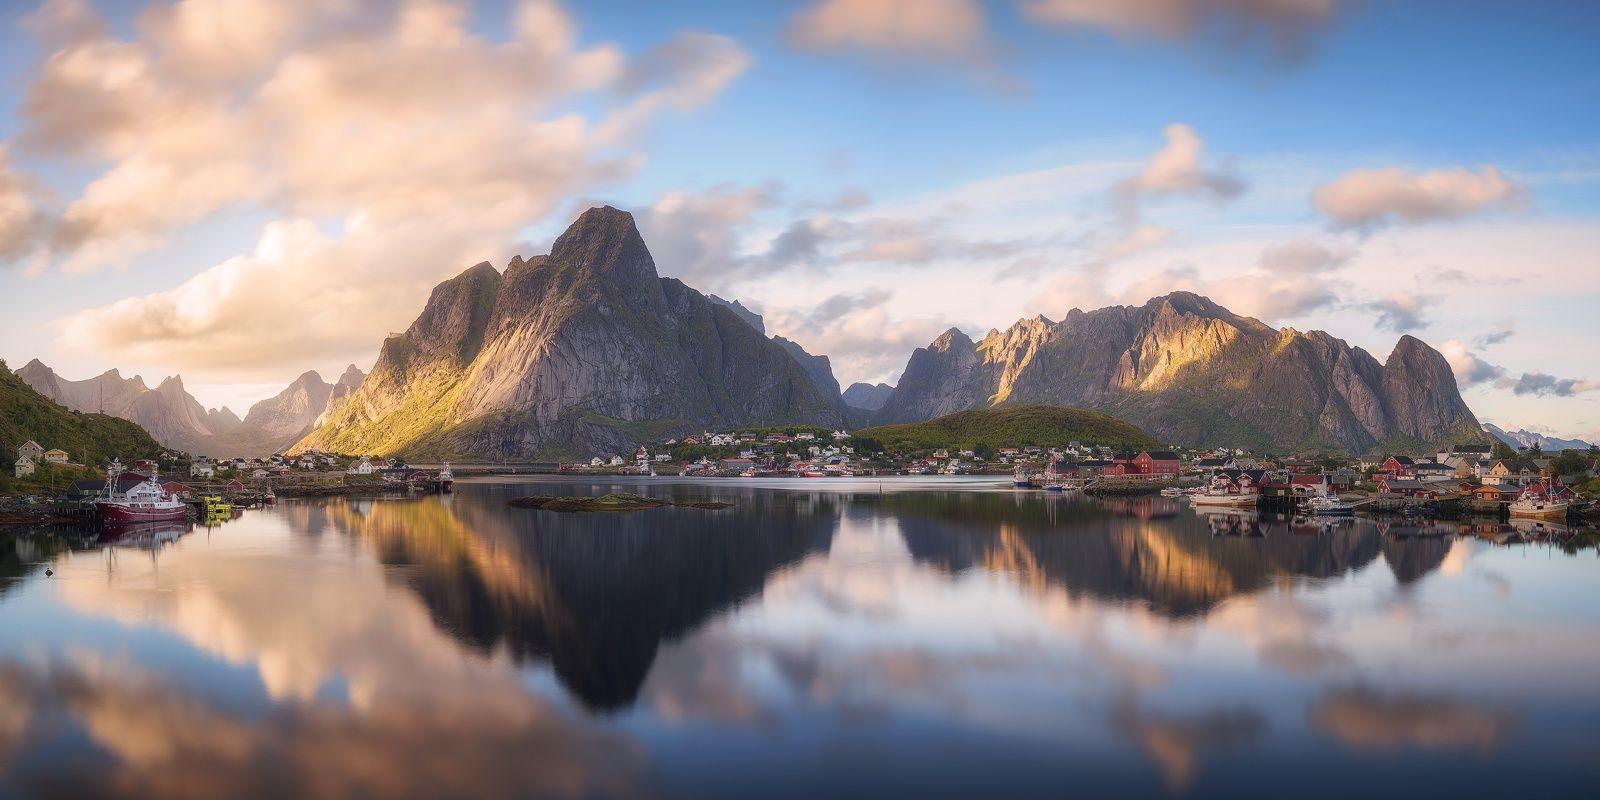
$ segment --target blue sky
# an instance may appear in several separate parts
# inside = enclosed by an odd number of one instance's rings
[[[0,222],[1,356],[15,367],[36,356],[75,379],[115,366],[151,380],[180,371],[201,401],[240,410],[305,371],[369,365],[384,334],[409,324],[431,285],[477,261],[540,251],[583,205],[606,201],[634,211],[663,273],[761,308],[776,330],[833,357],[840,380],[893,380],[910,351],[952,324],[976,336],[1017,319],[1192,289],[1277,325],[1325,329],[1384,358],[1400,333],[1413,333],[1446,352],[1480,418],[1592,437],[1600,434],[1600,141],[1600,6],[1593,4],[1166,0],[1148,5],[1089,0],[800,0],[784,3],[477,2],[358,3],[339,14],[302,0],[187,0],[181,3],[8,3],[0,13],[0,208],[26,208],[26,226]],[[139,119],[106,121],[86,112],[129,102]]]

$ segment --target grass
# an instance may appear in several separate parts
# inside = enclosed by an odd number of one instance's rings
[[[129,464],[133,459],[157,457],[163,449],[150,435],[135,423],[102,414],[88,414],[72,411],[43,396],[16,376],[4,362],[0,360],[0,468],[0,491],[5,491],[16,479],[11,477],[18,447],[31,439],[47,449],[59,448],[66,451],[72,460],[90,467],[101,467],[114,456]],[[68,480],[65,468],[51,468],[62,472],[56,477]],[[46,480],[47,474],[41,464],[41,476],[32,483]]]
[[[1043,405],[1021,405],[959,412],[924,422],[879,426],[856,431],[858,438],[877,440],[890,452],[950,448],[974,448],[981,444],[996,448],[1007,447],[1064,445],[1072,441],[1131,450],[1150,448],[1157,445],[1155,438],[1134,425],[1096,411]]]

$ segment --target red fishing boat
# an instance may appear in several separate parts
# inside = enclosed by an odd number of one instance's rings
[[[107,484],[103,495],[96,498],[93,503],[102,522],[113,523],[179,521],[187,518],[187,505],[163,490],[154,473],[145,480],[120,492],[118,488],[118,478],[122,473],[122,466],[119,460],[114,460],[109,467]]]

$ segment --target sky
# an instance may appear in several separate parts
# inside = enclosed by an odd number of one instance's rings
[[[911,352],[953,325],[976,337],[1022,318],[1129,303],[1182,288],[1279,327],[1325,330],[1384,359],[1404,333],[1444,352],[1475,414],[1502,426],[1600,440],[1600,3],[1296,0],[805,0],[758,2],[247,0],[3,0],[0,12],[0,356],[15,368],[37,357],[71,380],[115,368],[153,384],[176,373],[203,404],[244,410],[311,368],[333,380],[349,362],[369,369],[385,334],[407,328],[435,284],[475,264],[540,253],[583,208],[605,202],[633,212],[661,273],[758,309],[774,332],[831,357],[840,383],[895,381]]]

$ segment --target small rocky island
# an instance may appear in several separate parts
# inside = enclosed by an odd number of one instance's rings
[[[631,511],[664,507],[690,508],[716,510],[732,507],[731,503],[706,500],[681,500],[675,501],[627,493],[610,493],[600,496],[567,496],[539,495],[517,498],[508,501],[508,505],[515,507],[570,513],[577,512],[610,512]]]

